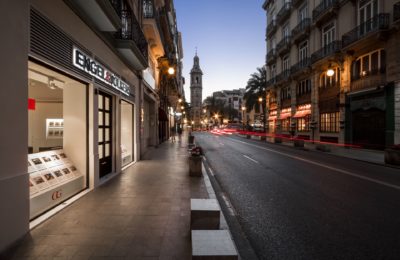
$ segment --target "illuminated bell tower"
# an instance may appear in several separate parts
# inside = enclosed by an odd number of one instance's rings
[[[200,126],[201,117],[202,105],[202,76],[203,74],[199,64],[199,58],[197,55],[197,49],[194,58],[194,62],[193,67],[190,72],[190,76],[191,80],[190,83],[191,101],[191,113],[192,119],[194,122],[194,126],[196,127]]]

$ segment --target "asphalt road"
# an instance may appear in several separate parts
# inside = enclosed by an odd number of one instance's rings
[[[207,133],[195,133],[196,144],[201,145],[204,150],[207,164],[210,168],[221,189],[221,193],[225,195],[233,206],[233,212],[244,233],[259,259],[400,259],[400,170],[331,155],[322,152],[306,151],[280,145],[251,140],[233,136],[217,136]],[[246,250],[239,247],[241,255]]]

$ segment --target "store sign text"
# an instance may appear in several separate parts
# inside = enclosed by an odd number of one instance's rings
[[[94,77],[109,85],[123,93],[129,96],[130,92],[130,86],[126,83],[119,77],[113,73],[106,69],[106,67],[94,60],[88,55],[82,51],[75,47],[73,47],[73,65],[81,70],[82,70]]]
[[[60,190],[58,191],[54,191],[52,195],[52,200],[56,200],[62,197],[62,191]]]

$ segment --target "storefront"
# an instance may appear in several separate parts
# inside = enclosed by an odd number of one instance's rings
[[[94,188],[119,173],[137,159],[137,139],[135,95],[137,78],[122,61],[104,46],[98,54],[91,48],[101,44],[101,40],[95,37],[86,40],[85,44],[79,42],[79,32],[73,37],[67,34],[36,10],[31,9],[31,42],[28,66],[28,103],[29,107],[28,144],[28,166],[30,190],[30,220],[38,216],[84,190]],[[121,77],[123,70],[125,77]],[[125,80],[129,77],[130,81]]]
[[[268,121],[268,125],[269,133],[275,133],[276,131],[276,126],[277,114],[277,110],[273,110],[269,112]]]
[[[280,115],[279,120],[280,118],[281,130],[283,132],[284,132],[288,133],[291,129],[291,108],[289,107],[287,108],[285,108],[281,109]]]
[[[297,106],[296,111],[296,112],[293,117],[297,120],[296,129],[298,138],[310,139],[310,133],[311,113],[311,104],[305,104]]]

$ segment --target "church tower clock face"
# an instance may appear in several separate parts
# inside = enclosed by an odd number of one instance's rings
[[[202,104],[202,78],[203,74],[199,63],[199,58],[196,51],[193,62],[193,66],[190,72],[190,78],[191,76],[190,82],[191,82],[190,86],[191,98],[190,103],[191,101],[191,111],[192,121],[194,121],[194,127],[199,127],[200,125],[201,118]]]

